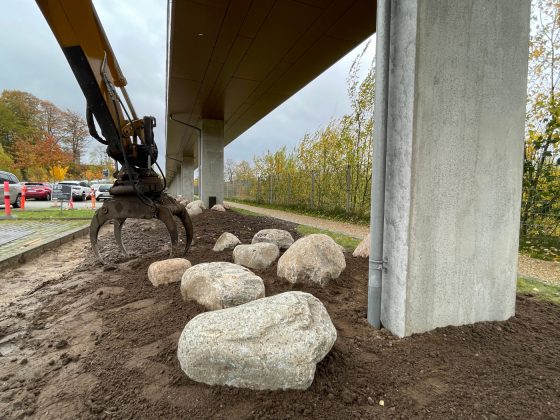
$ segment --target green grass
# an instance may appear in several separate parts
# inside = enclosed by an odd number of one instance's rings
[[[517,293],[532,296],[540,300],[551,302],[555,304],[560,305],[560,286],[547,284],[541,282],[535,279],[520,277],[517,283]]]
[[[540,237],[521,239],[519,246],[520,251],[530,256],[530,257],[550,261],[560,261],[560,237],[550,237],[540,236]]]
[[[353,251],[362,240],[355,238],[342,234],[330,231],[309,226],[305,225],[298,225],[297,230],[300,234],[304,235],[315,234],[324,234],[329,236],[337,243],[342,246],[349,251]]]
[[[96,210],[88,209],[82,209],[62,210],[58,209],[28,210],[18,210],[16,209],[12,211],[14,216],[18,219],[38,219],[36,220],[45,219],[91,219]]]
[[[343,210],[330,210],[310,209],[305,207],[285,205],[273,204],[239,199],[227,198],[226,201],[250,205],[257,207],[286,211],[299,214],[318,217],[325,219],[340,221],[357,224],[365,225],[369,225],[369,214],[363,215],[348,214]]]
[[[239,214],[249,216],[264,216],[261,214],[257,213],[247,210],[239,208],[232,207],[231,210]]]

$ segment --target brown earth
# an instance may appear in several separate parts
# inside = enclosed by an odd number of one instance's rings
[[[136,221],[125,227],[125,242],[143,257],[116,260],[114,269],[104,269],[94,262],[86,240],[78,240],[4,275],[0,287],[0,352],[0,418],[10,419],[23,417],[67,419],[86,418],[333,418],[338,419],[359,418],[560,418],[560,307],[523,296],[518,297],[516,317],[508,321],[445,328],[399,340],[384,330],[372,330],[365,321],[367,292],[367,261],[347,255],[347,269],[324,289],[301,287],[323,301],[338,331],[338,339],[329,355],[319,364],[312,386],[306,391],[259,392],[225,387],[211,387],[191,381],[181,372],[176,356],[176,343],[185,324],[204,309],[196,304],[182,302],[178,284],[153,288],[147,279],[149,263],[165,257],[166,232],[158,223]],[[267,218],[207,211],[193,219],[197,239],[188,256],[192,263],[232,260],[231,251],[211,252],[214,242],[223,231],[235,233],[245,244],[262,228],[275,227],[290,230],[296,238],[295,224]],[[289,284],[278,278],[273,268],[257,273],[263,277],[268,295],[290,290]],[[61,264],[63,260],[82,261],[75,265]],[[114,245],[104,247],[104,253],[116,250]],[[151,249],[157,250],[151,255],[145,255]]]

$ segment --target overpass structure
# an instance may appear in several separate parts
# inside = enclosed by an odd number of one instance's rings
[[[381,252],[370,260],[370,296],[381,301],[374,306],[384,326],[400,337],[442,326],[510,318],[514,313],[523,148],[530,0],[255,0],[173,0],[168,2],[168,29],[166,167],[171,192],[192,199],[194,169],[199,168],[201,198],[206,204],[223,202],[224,147],[377,30],[378,34],[375,153],[372,204],[372,253]]]

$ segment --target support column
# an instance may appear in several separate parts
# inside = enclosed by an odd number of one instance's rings
[[[461,325],[481,321],[504,320],[514,315],[515,304],[527,72],[530,0],[444,0],[437,1],[391,0],[388,77],[386,175],[383,253],[387,263],[382,282],[381,323],[399,337],[448,325]]]
[[[194,172],[195,166],[193,157],[183,157],[183,160],[181,168],[181,188],[183,197],[190,201],[194,200],[193,199],[194,193],[194,187],[193,183],[194,179]]]
[[[217,204],[223,204],[224,177],[224,125],[223,120],[218,120],[202,119],[202,136],[200,148],[200,183],[199,188],[200,194],[200,198],[208,208],[210,197],[215,197]]]

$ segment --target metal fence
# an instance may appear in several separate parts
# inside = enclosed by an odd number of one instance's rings
[[[259,203],[309,209],[367,217],[369,213],[370,199],[371,195],[369,180],[365,185],[363,181],[353,185],[350,170],[335,174],[321,174],[314,172],[282,176],[278,175],[233,180],[225,183],[224,192],[226,199],[235,199]]]

